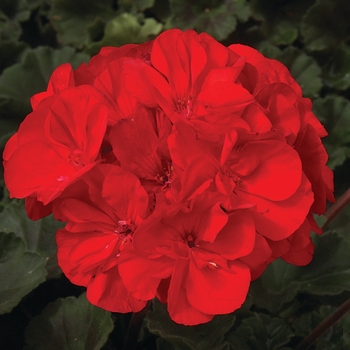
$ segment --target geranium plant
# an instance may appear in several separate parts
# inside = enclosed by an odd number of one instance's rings
[[[246,299],[251,280],[258,278],[269,263],[278,258],[297,265],[305,265],[311,261],[314,249],[310,236],[311,228],[321,233],[311,214],[324,214],[327,199],[333,201],[333,174],[326,164],[328,157],[320,138],[328,135],[311,110],[311,100],[302,97],[301,90],[284,65],[275,60],[266,58],[251,47],[240,45],[225,47],[206,34],[174,29],[166,31],[154,40],[145,44],[103,48],[100,53],[74,71],[69,64],[60,66],[54,71],[46,91],[32,97],[32,111],[22,123],[18,132],[11,137],[4,150],[4,178],[11,197],[26,198],[26,209],[30,218],[37,219],[52,213],[67,226],[57,232],[58,262],[64,273],[73,283],[87,287],[87,298],[93,304],[112,312],[136,312],[145,307],[147,301],[156,297],[167,305],[171,320],[184,325],[196,325],[210,321],[215,315],[230,313],[241,307]]]

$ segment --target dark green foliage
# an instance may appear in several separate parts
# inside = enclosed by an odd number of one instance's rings
[[[79,298],[71,297],[63,299],[58,299],[53,303],[48,304],[41,314],[35,317],[29,324],[26,330],[26,339],[28,346],[24,349],[31,350],[46,350],[49,343],[51,349],[55,350],[68,349],[73,349],[90,350],[101,349],[113,328],[113,323],[110,313],[92,305],[87,301],[84,293]]]
[[[0,278],[1,282],[0,291],[0,314],[10,312],[19,302],[23,296],[24,296],[41,283],[45,281],[46,271],[44,267],[45,265],[45,259],[37,253],[27,251],[23,240],[12,233],[7,234],[0,232]]]
[[[232,328],[235,322],[235,316],[231,315],[216,316],[210,323],[196,326],[188,326],[176,325],[170,318],[166,310],[166,306],[155,300],[153,303],[153,310],[149,312],[146,318],[145,323],[150,332],[160,336],[163,340],[159,344],[165,344],[159,346],[160,349],[167,344],[172,344],[174,350],[186,349],[217,350],[223,350],[227,349],[227,344],[225,341],[224,335]],[[215,328],[215,338],[211,332]]]

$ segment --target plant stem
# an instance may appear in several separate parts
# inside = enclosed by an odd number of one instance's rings
[[[304,350],[308,349],[311,345],[325,333],[333,326],[344,316],[350,311],[350,299],[345,302],[336,310],[321,323],[294,349],[297,350]]]
[[[144,308],[140,311],[136,313],[133,313],[127,331],[124,341],[124,343],[123,350],[132,350],[136,349],[137,344],[138,340],[138,336],[142,326],[144,317],[149,309],[152,301],[148,301],[148,302]]]
[[[350,202],[350,189],[348,189],[337,201],[324,215],[327,219],[327,220],[322,227],[324,228],[341,212]]]

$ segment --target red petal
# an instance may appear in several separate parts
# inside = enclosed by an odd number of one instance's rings
[[[214,181],[216,173],[219,171],[219,166],[218,161],[214,156],[212,150],[208,147],[206,143],[197,139],[194,129],[184,123],[178,123],[172,134],[168,138],[169,151],[171,156],[174,168],[179,178],[181,185],[181,189],[179,195],[179,200],[182,200],[191,198],[198,193],[198,189],[203,190],[210,185],[210,182]]]
[[[295,140],[300,129],[300,117],[299,112],[293,103],[289,101],[288,97],[278,93],[270,97],[268,107],[269,111],[268,116],[274,128],[282,131],[285,136],[290,136],[288,140],[292,145]]]
[[[131,220],[134,225],[138,225],[140,217],[145,217],[148,206],[148,195],[140,183],[137,177],[129,173],[123,171],[119,168],[116,168],[105,177],[101,194],[103,198],[114,210],[115,215],[119,218]],[[114,185],[118,183],[118,186]]]
[[[52,95],[57,93],[69,87],[75,86],[75,84],[72,67],[68,62],[57,67],[52,74],[48,83],[47,90],[46,92],[39,93],[32,96],[30,100],[32,108],[36,109],[39,103],[45,98]]]
[[[95,277],[91,279],[87,287],[87,298],[92,304],[111,312],[127,313],[128,312],[137,312],[143,309],[146,305],[146,301],[142,301],[135,298],[127,291],[121,280],[118,270],[118,266],[116,266],[104,273],[97,273]]]
[[[32,220],[37,220],[49,215],[52,213],[52,203],[51,203],[47,205],[43,205],[42,202],[37,201],[36,197],[27,197],[25,201],[25,208],[27,216]]]
[[[4,163],[4,167],[5,165],[7,160],[9,160],[12,155],[16,150],[18,147],[18,132],[17,132],[9,138],[5,145],[5,147],[2,155]]]
[[[247,210],[241,210],[230,213],[228,222],[217,235],[213,243],[201,242],[199,244],[200,249],[216,252],[219,255],[227,259],[232,260],[248,255],[252,250],[254,246],[255,236],[255,228],[253,218],[251,212]]]
[[[70,88],[63,90],[50,106],[52,113],[46,127],[46,137],[53,141],[71,148],[73,152],[76,149],[87,152],[94,160],[100,148],[106,131],[108,116],[108,108],[104,105],[105,101],[103,95],[94,88],[90,86],[81,86],[74,88]]]
[[[256,103],[253,103],[246,107],[242,115],[242,119],[246,121],[249,125],[251,130],[250,131],[261,134],[267,133],[267,132],[271,131],[272,127],[272,125],[270,121],[263,111],[261,107]]]
[[[215,313],[211,315],[206,314],[200,311],[196,308],[192,306],[187,298],[186,287],[185,289],[184,283],[188,274],[188,261],[180,259],[175,265],[172,276],[170,282],[168,293],[168,311],[170,316],[173,321],[180,324],[188,325],[196,325],[209,322],[213,318]]]
[[[278,141],[269,140],[265,141],[249,142],[244,145],[240,151],[233,155],[237,156],[238,163],[231,166],[230,168],[241,177],[242,185],[235,189],[262,197],[272,200],[283,200],[290,197],[296,191],[300,184],[301,180],[302,171],[300,159],[298,154],[293,148],[286,144]],[[232,156],[231,161],[235,161]]]
[[[27,143],[15,151],[6,163],[4,174],[5,183],[10,193],[11,197],[24,198],[55,184],[58,188],[63,182],[58,179],[71,176],[75,173],[75,169],[69,163],[64,161],[56,151],[46,143],[40,140]]]
[[[251,203],[256,203],[257,207],[257,212],[253,212],[257,231],[264,236],[272,240],[280,240],[288,237],[300,226],[305,219],[308,213],[313,200],[313,195],[309,181],[303,175],[301,185],[293,195],[287,199],[282,201],[270,201],[261,197],[248,194],[249,193],[240,192],[239,196],[243,199]]]
[[[114,232],[117,226],[117,221],[114,217],[109,216],[103,209],[98,207],[99,202],[95,205],[86,203],[80,200],[73,198],[69,198],[64,200],[56,207],[61,213],[66,221],[68,221],[67,229],[72,232],[93,231],[93,230],[100,231],[105,231]]]
[[[163,107],[170,106],[170,110],[173,110],[173,102],[169,86],[165,78],[156,70],[152,67],[139,60],[129,60],[124,63],[123,70],[123,81],[127,89],[133,97],[134,97],[142,104],[148,107],[156,107],[160,101]]]
[[[34,111],[27,116],[21,124],[17,133],[16,132],[17,137],[18,147],[28,142],[35,140],[40,140],[44,139],[44,127],[45,121],[49,112],[48,108],[43,107],[38,110]]]
[[[188,95],[192,86],[204,68],[206,63],[206,54],[203,48],[198,41],[198,35],[191,31],[182,32],[176,28],[165,32],[160,35],[155,39],[151,55],[151,61],[154,67],[162,73],[167,78],[176,98],[182,98]]]
[[[135,252],[134,247],[130,244],[123,249],[119,258],[120,259],[118,264],[119,270],[123,283],[127,289],[135,298],[143,300],[149,300],[155,297],[160,281],[165,278],[171,275],[172,260],[167,258],[148,259]]]
[[[310,236],[310,232],[311,228],[308,220],[306,219],[299,229],[294,232],[288,239],[290,243],[290,247],[288,251],[283,255],[282,254],[282,259],[289,263],[299,266],[304,266],[310,263],[312,259],[314,250],[314,246],[311,240]]]
[[[258,233],[256,233],[254,245],[254,247],[250,254],[239,259],[245,264],[251,269],[255,270],[259,268],[259,266],[267,264],[270,260],[272,255],[272,252],[270,247],[265,238]]]
[[[207,55],[207,67],[223,67],[227,64],[229,53],[228,48],[223,45],[217,41],[207,33],[203,32],[198,35],[199,40]]]
[[[208,242],[212,242],[216,239],[217,235],[227,222],[228,218],[227,214],[221,209],[221,203],[227,198],[218,192],[205,192],[194,197],[194,198],[191,202],[191,211],[189,212],[179,211],[177,215],[172,218],[172,226],[177,229],[178,234],[193,232],[199,240],[203,240]]]
[[[245,89],[241,86],[232,82],[228,81],[221,81],[212,84],[201,91],[197,98],[197,100],[203,104],[207,108],[209,112],[220,112],[220,108],[225,107],[229,107],[231,113],[242,109],[254,101],[253,96]]]
[[[80,245],[81,240],[85,238],[80,234],[73,234],[69,232],[64,229],[59,229],[56,234],[56,241],[58,249],[57,256],[59,265],[66,276],[72,283],[85,286],[87,285],[92,277],[98,269],[99,263],[94,261],[93,256],[90,260],[85,260],[85,265],[81,266],[78,261],[72,263],[71,258],[71,253],[74,248]]]
[[[163,169],[162,168],[161,162],[157,154],[157,149],[159,140],[148,118],[148,112],[144,109],[140,109],[134,115],[120,121],[113,127],[110,133],[110,141],[113,148],[113,152],[120,162],[122,168],[131,172],[140,178],[151,180],[155,180],[157,173],[162,173]]]
[[[69,245],[71,239],[72,241],[69,257],[69,261],[75,269],[80,269],[81,273],[91,270],[96,267],[100,267],[108,258],[113,257],[114,251],[116,250],[116,246],[118,239],[117,235],[106,234],[102,232],[86,232],[74,233],[65,231],[65,236],[63,232],[57,240],[58,247],[62,244]],[[78,238],[79,242],[75,243]]]
[[[241,307],[246,298],[250,284],[250,274],[249,269],[244,263],[236,262],[231,265],[231,273],[219,267],[206,267],[202,269],[198,269],[192,261],[189,266],[189,271],[183,284],[187,292],[188,300],[191,305],[200,311],[207,314],[225,314],[230,313]]]

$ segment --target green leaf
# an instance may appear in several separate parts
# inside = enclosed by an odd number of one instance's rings
[[[21,238],[17,237],[12,233],[8,234],[0,232],[0,310],[0,314],[10,312],[20,301],[23,297],[35,288],[41,283],[45,281],[46,271],[44,267],[45,263],[45,259],[38,254],[33,252],[29,252],[25,250],[25,243]]]
[[[254,18],[262,22],[262,30],[266,37],[275,45],[288,45],[292,43],[297,39],[300,20],[305,11],[314,0],[293,0],[289,1],[273,0],[252,0],[251,5]]]
[[[350,128],[350,102],[342,96],[329,95],[325,98],[316,99],[313,104],[313,110],[314,112],[325,126],[326,130],[328,131],[329,135],[324,142],[329,155],[329,160],[328,165],[332,168],[342,164],[348,158],[350,158],[350,136],[349,132]]]
[[[327,331],[325,335],[318,339],[315,345],[315,350],[328,350],[347,349],[350,344],[349,340],[345,337],[350,323],[350,316],[349,314]],[[318,310],[307,313],[298,318],[293,322],[292,326],[295,330],[295,334],[300,337],[303,338],[309,335],[314,328],[315,328],[337,309],[327,305],[322,305]],[[346,342],[348,344],[345,346]]]
[[[159,34],[163,26],[154,19],[150,18],[145,19],[143,24],[141,25],[136,17],[131,14],[125,13],[108,22],[105,27],[103,39],[100,41],[89,44],[86,51],[92,54],[96,53],[104,46],[120,46],[129,43],[141,43],[146,41]]]
[[[152,7],[154,4],[155,0],[135,0],[133,2],[139,11],[143,11],[147,9]]]
[[[88,26],[98,17],[106,21],[115,16],[115,12],[113,10],[113,0],[102,0],[98,1],[92,0],[55,0],[52,9],[50,16],[51,21],[58,33],[59,41],[65,45],[72,45],[77,48],[83,48],[88,42],[89,37],[88,32]]]
[[[165,305],[161,304],[158,300],[153,300],[153,311],[148,313],[145,320],[147,328],[154,334],[158,335],[171,344],[174,350],[192,349],[209,350],[222,350],[227,348],[227,344],[224,341],[224,335],[233,325],[235,321],[235,317],[231,314],[231,315],[216,316],[212,321],[206,324],[195,326],[185,326],[174,323],[170,318]]]
[[[335,232],[327,232],[320,236],[315,236],[315,253],[313,261],[308,265],[299,269],[300,274],[299,279],[301,283],[301,291],[304,292],[317,295],[337,295],[345,291],[350,291],[350,280],[349,276],[350,272],[350,261],[349,257],[350,245],[342,236]]]
[[[322,305],[319,310],[310,312],[302,315],[301,317],[294,320],[292,326],[295,331],[295,335],[299,337],[305,337],[317,326],[332,313],[336,310],[336,308],[328,305]]]
[[[340,90],[347,90],[350,86],[350,46],[343,44],[334,50],[328,60],[323,67],[323,77],[325,84],[332,88]]]
[[[63,299],[59,298],[54,302],[49,304],[40,315],[31,320],[26,330],[25,335],[26,341],[28,345],[25,349],[30,350],[47,350],[49,345],[50,349],[55,350],[69,349],[80,350],[100,350],[107,340],[108,336],[113,329],[113,322],[111,318],[111,313],[92,305],[87,300],[84,292],[79,298],[71,297]]]
[[[280,56],[281,58],[282,52],[283,51],[276,46],[272,44],[268,41],[266,40],[262,40],[255,45],[260,52],[265,56],[269,58],[276,59],[280,60],[279,59]],[[259,30],[258,28],[255,29]]]
[[[286,263],[279,258],[268,266],[262,276],[251,284],[250,291],[250,295],[252,296],[253,304],[257,306],[268,310],[273,313],[279,311],[284,304],[293,300],[296,296],[300,289],[300,283],[297,278],[298,274],[298,268]]]
[[[251,7],[249,3],[245,0],[236,0],[234,1],[227,2],[226,1],[228,10],[234,14],[240,22],[244,22],[248,21],[251,15]]]
[[[0,4],[0,10],[2,14],[6,15],[9,19],[13,20],[24,21],[28,19],[30,15],[30,11],[26,0],[2,0]]]
[[[2,117],[17,118],[21,121],[31,110],[29,100],[32,95],[38,92],[45,90],[49,79],[53,70],[59,65],[63,63],[70,62],[76,68],[80,63],[88,61],[89,56],[82,53],[76,53],[73,48],[66,47],[57,50],[47,47],[41,47],[27,51],[20,62],[6,69],[0,77],[0,113]]]
[[[27,217],[24,207],[22,202],[12,201],[9,205],[5,207],[3,211],[0,215],[0,231],[8,233],[13,232],[19,237],[23,238],[26,243],[28,250],[38,253],[45,258],[46,263],[46,267],[49,277],[55,277],[61,274],[61,271],[57,264],[57,259],[56,255],[57,251],[57,247],[55,241],[55,234],[58,229],[65,225],[54,219],[52,215],[36,221],[33,221]]]
[[[321,74],[321,70],[316,61],[311,57],[306,54],[302,51],[294,47],[290,46],[284,50],[278,58],[278,59],[288,67],[292,75],[300,85],[303,91],[303,95],[311,98],[317,97],[320,90],[322,86]]]
[[[24,43],[22,42],[12,41],[6,40],[8,41],[0,41],[0,50],[1,54],[0,59],[0,73],[6,68],[11,65],[12,65],[17,62],[20,56],[23,52],[28,46]]]
[[[250,15],[250,8],[248,4],[245,0],[230,0],[214,1],[210,0],[199,2],[191,2],[184,0],[170,0],[170,7],[172,15],[170,22],[171,22],[171,27],[176,27],[184,30],[192,28],[200,32],[206,32],[214,37],[218,40],[222,40],[227,38],[229,34],[235,30],[237,23],[237,19],[241,21],[247,21]]]
[[[314,5],[309,8],[302,20],[301,25],[301,33],[308,48],[308,49],[316,51],[331,49],[337,46],[338,44],[347,40],[350,34],[350,26],[348,25],[350,14],[350,2],[347,0],[318,0]]]
[[[22,27],[21,29],[20,23],[29,19],[31,11],[28,5],[27,0],[2,0],[0,3],[0,38],[7,40],[15,40],[19,38],[22,32]]]
[[[89,41],[93,41],[92,42],[101,40],[103,38],[106,24],[104,20],[98,17],[98,18],[95,19],[87,28],[89,35]]]
[[[239,327],[229,334],[228,340],[233,349],[246,350],[286,350],[290,348],[282,347],[288,343],[293,335],[293,333],[287,324],[281,318],[272,318],[267,315],[255,313],[254,316],[244,319]]]
[[[220,7],[215,9],[210,9],[206,10],[200,15],[196,17],[195,26],[194,28],[199,32],[206,32],[211,35],[218,40],[223,40],[227,38],[236,28],[237,22],[235,15],[227,11],[227,9],[224,5]]]
[[[329,158],[327,164],[330,168],[331,169],[333,170],[338,166],[342,165],[346,160],[350,158],[350,147],[348,146],[344,146],[334,145],[331,143],[326,139],[324,142]]]
[[[334,231],[339,235],[346,241],[349,246],[350,244],[350,234],[349,236],[350,228],[350,219],[349,221],[350,213],[350,206],[346,206],[329,224],[326,228],[330,231]]]
[[[267,309],[271,312],[276,312],[281,309],[282,305],[293,300],[299,292],[307,293],[317,295],[337,295],[345,291],[350,291],[350,262],[349,258],[350,244],[340,235],[334,232],[327,232],[320,236],[314,234],[315,252],[314,257],[311,263],[304,267],[298,267],[287,263],[279,259],[270,264],[260,278],[252,283],[250,293],[253,299],[253,304],[261,308]]]

